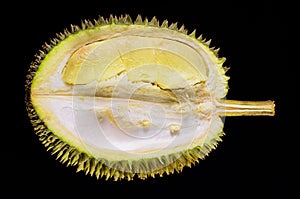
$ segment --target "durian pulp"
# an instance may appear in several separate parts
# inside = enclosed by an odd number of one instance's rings
[[[167,29],[135,25],[123,26],[108,25],[80,32],[66,39],[50,51],[40,66],[33,80],[31,91],[31,100],[39,116],[53,133],[72,146],[96,158],[104,158],[110,160],[136,160],[144,158],[151,158],[178,152],[208,143],[222,131],[223,124],[216,112],[215,100],[226,96],[227,90],[227,78],[222,67],[222,60],[218,59],[208,47],[183,34]]]

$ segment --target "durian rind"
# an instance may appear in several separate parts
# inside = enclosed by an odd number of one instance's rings
[[[25,87],[26,91],[25,99],[29,117],[36,133],[39,137],[39,139],[52,154],[55,154],[60,161],[68,166],[77,166],[77,171],[83,171],[87,174],[101,178],[118,180],[123,179],[131,180],[136,176],[142,179],[149,177],[161,176],[165,173],[168,174],[181,171],[186,166],[190,167],[201,159],[204,159],[212,149],[214,149],[221,140],[221,136],[224,134],[221,128],[205,139],[203,144],[179,153],[171,154],[155,158],[143,159],[131,161],[124,160],[120,161],[110,161],[100,158],[96,159],[90,154],[82,148],[75,148],[77,145],[64,138],[58,134],[53,133],[44,123],[40,118],[38,107],[33,106],[30,95],[32,86],[32,83],[38,83],[38,80],[33,81],[34,77],[38,76],[39,71],[43,70],[43,63],[47,61],[47,54],[55,54],[60,42],[67,39],[76,39],[76,34],[85,34],[89,35],[89,31],[94,31],[95,29],[108,27],[116,25],[121,25],[128,26],[128,25],[156,27],[179,32],[196,41],[200,45],[206,49],[216,64],[217,70],[219,74],[215,77],[220,77],[220,82],[225,86],[219,89],[224,89],[223,96],[218,97],[225,97],[228,89],[227,84],[228,77],[225,76],[225,70],[222,66],[226,58],[218,58],[218,53],[219,49],[210,48],[210,41],[203,40],[202,36],[196,38],[195,30],[188,35],[188,31],[182,25],[179,29],[176,22],[169,25],[167,20],[163,21],[161,25],[155,17],[149,22],[147,18],[143,20],[140,15],[137,18],[133,23],[129,15],[119,17],[111,16],[107,19],[101,17],[93,22],[86,20],[82,22],[81,26],[71,25],[70,30],[65,30],[63,33],[57,34],[57,38],[51,40],[49,45],[46,43],[36,56],[35,60],[31,65],[28,73]]]

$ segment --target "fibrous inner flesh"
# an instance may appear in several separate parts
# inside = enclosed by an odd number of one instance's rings
[[[202,144],[210,137],[214,137],[213,133],[219,133],[223,124],[218,116],[213,115],[215,107],[210,93],[206,91],[206,77],[207,69],[201,57],[193,56],[194,50],[181,43],[163,39],[144,38],[136,37],[127,39],[118,38],[112,43],[101,41],[86,45],[74,52],[56,74],[57,78],[51,77],[48,82],[57,82],[63,86],[52,89],[42,88],[38,91],[32,93],[32,99],[34,106],[39,107],[38,112],[43,112],[40,116],[47,124],[51,130],[70,142],[95,157],[120,160],[125,159],[136,159],[156,157],[189,149]],[[179,52],[185,53],[185,57],[191,57],[186,59],[179,55]],[[139,39],[143,39],[142,48],[139,47],[140,43]],[[46,85],[54,88],[51,83]],[[134,46],[134,50],[127,46]],[[201,68],[194,68],[195,64]]]

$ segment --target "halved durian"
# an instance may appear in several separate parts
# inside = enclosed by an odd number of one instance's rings
[[[82,170],[87,174],[118,180],[124,178],[130,180],[137,176],[142,179],[181,171],[186,166],[190,167],[208,154],[217,144],[223,134],[223,123],[220,116],[267,115],[274,115],[274,101],[257,102],[224,100],[228,90],[226,69],[222,66],[226,58],[218,58],[218,49],[209,47],[210,41],[195,37],[195,31],[188,35],[184,26],[178,29],[176,23],[169,25],[166,20],[160,25],[155,17],[150,21],[139,16],[133,23],[129,15],[119,17],[101,18],[94,21],[83,21],[81,27],[71,25],[71,31],[66,30],[49,44],[45,44],[30,67],[26,83],[26,102],[28,113],[35,130],[41,141],[61,162],[78,167],[78,171]]]

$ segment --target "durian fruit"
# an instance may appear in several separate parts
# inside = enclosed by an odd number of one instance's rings
[[[255,116],[259,115],[274,116],[274,101],[260,102],[225,100],[228,89],[228,78],[225,74],[227,68],[222,66],[226,59],[218,57],[218,49],[210,47],[210,40],[206,41],[201,36],[197,38],[195,31],[188,33],[184,26],[178,28],[176,23],[168,24],[167,19],[161,23],[154,17],[152,20],[144,19],[139,15],[133,23],[129,15],[119,17],[111,16],[107,20],[102,17],[93,21],[83,21],[81,26],[71,25],[71,29],[59,34],[36,55],[36,59],[31,65],[26,80],[26,103],[29,116],[35,131],[43,145],[63,163],[67,165],[77,166],[77,170],[96,177],[115,180],[154,177],[181,171],[185,167],[190,167],[208,155],[211,150],[215,149],[223,134],[223,126],[222,117],[227,116]]]

